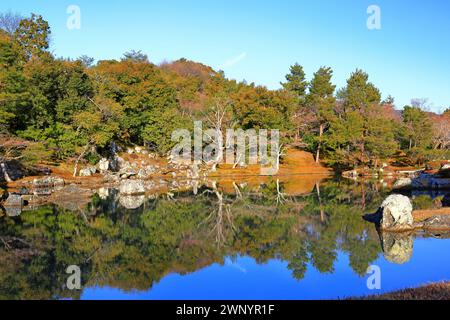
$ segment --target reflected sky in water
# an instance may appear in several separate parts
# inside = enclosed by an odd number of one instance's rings
[[[81,299],[222,299],[280,299],[285,300],[308,299],[335,299],[368,295],[392,291],[409,287],[416,287],[429,282],[437,282],[450,279],[450,239],[415,239],[413,256],[410,261],[402,265],[393,264],[380,257],[372,263],[381,267],[382,277],[381,290],[369,290],[366,283],[369,275],[362,277],[355,274],[349,267],[348,255],[340,252],[334,266],[336,271],[331,274],[322,274],[309,265],[305,278],[300,281],[292,278],[291,271],[287,268],[288,263],[278,260],[272,260],[264,264],[259,264],[253,259],[249,257],[228,258],[224,265],[215,264],[188,275],[171,274],[167,276],[154,286],[151,290],[142,292],[125,292],[121,290],[107,287],[101,288],[89,288],[84,291]]]
[[[362,219],[363,214],[374,212],[390,191],[384,184],[331,179],[326,181],[294,184],[271,179],[263,183],[226,185],[218,183],[200,186],[195,196],[190,190],[149,197],[123,197],[115,190],[101,190],[85,203],[64,196],[60,202],[25,210],[14,216],[0,215],[0,299],[281,299],[335,299],[381,293],[450,279],[450,234],[378,234],[374,225]],[[69,290],[66,286],[68,275],[65,271],[70,264],[80,266],[82,273],[82,290]],[[367,288],[367,268],[372,265],[381,267],[381,291],[372,291]],[[424,208],[435,206],[442,195],[409,195],[417,207]]]

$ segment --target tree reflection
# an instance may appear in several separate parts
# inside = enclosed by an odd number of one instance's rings
[[[69,264],[81,266],[83,287],[108,286],[126,290],[147,290],[169,273],[187,274],[214,263],[224,264],[227,257],[250,256],[260,264],[274,258],[286,261],[293,277],[298,280],[303,279],[310,265],[323,273],[332,273],[339,249],[349,255],[351,268],[359,275],[364,275],[367,268],[378,256],[381,250],[378,236],[370,223],[364,222],[361,218],[363,212],[377,206],[384,195],[369,185],[363,187],[353,182],[329,181],[318,186],[310,194],[302,196],[289,196],[283,192],[283,182],[273,180],[254,188],[234,183],[232,193],[224,192],[219,183],[199,187],[195,197],[189,192],[181,192],[170,197],[158,197],[147,199],[135,210],[127,209],[113,190],[94,197],[84,210],[72,211],[55,206],[46,206],[33,211],[24,212],[17,218],[0,217],[0,298],[25,299],[80,298],[80,292],[67,290],[65,286],[67,275],[64,271]]]

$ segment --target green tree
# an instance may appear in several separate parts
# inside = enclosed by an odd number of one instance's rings
[[[418,148],[425,149],[431,146],[432,138],[432,124],[427,114],[422,110],[419,107],[405,106],[402,112],[403,124],[403,136],[407,146],[407,149],[410,150],[414,148]]]
[[[281,83],[283,87],[287,92],[291,93],[296,100],[296,106],[292,111],[293,119],[291,120],[294,124],[295,128],[295,137],[297,141],[300,138],[302,129],[306,117],[304,116],[305,108],[306,92],[307,94],[308,83],[305,76],[305,73],[302,66],[297,63],[290,67],[290,73],[285,76],[286,80],[286,83]]]
[[[283,88],[288,91],[293,92],[297,96],[300,101],[305,99],[306,92],[308,84],[306,80],[305,73],[302,66],[297,63],[290,67],[290,73],[286,75],[286,82],[282,84]]]
[[[331,163],[347,166],[355,166],[363,163],[374,162],[376,166],[379,159],[389,157],[395,150],[396,144],[394,138],[394,129],[393,120],[384,115],[383,107],[380,102],[381,100],[381,95],[379,91],[372,83],[368,81],[368,74],[360,70],[355,70],[347,81],[347,86],[338,92],[339,101],[336,116],[332,121],[330,127],[326,140]]]
[[[309,93],[306,98],[306,106],[311,111],[314,116],[314,123],[315,127],[318,127],[318,134],[316,150],[316,162],[320,162],[320,152],[323,141],[322,141],[324,132],[328,129],[330,121],[331,121],[335,118],[334,109],[336,102],[334,95],[334,91],[336,86],[331,83],[331,80],[333,72],[330,67],[321,67],[315,74],[309,85]]]
[[[33,13],[30,18],[21,20],[20,24],[14,33],[14,37],[21,49],[22,53],[22,58],[26,61],[41,56],[45,50],[47,50],[49,47],[50,28],[48,22],[43,19],[42,16]]]

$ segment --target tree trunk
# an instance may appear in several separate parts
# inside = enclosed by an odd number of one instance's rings
[[[316,184],[316,190],[319,203],[320,212],[320,216],[321,222],[325,222],[325,213],[322,204],[320,192],[320,184],[318,181]]]
[[[322,138],[324,129],[323,128],[323,124],[321,124],[319,130],[319,142],[317,147],[316,156],[316,163],[319,163],[320,161],[320,151],[322,142]]]
[[[82,152],[77,159],[75,163],[73,175],[73,177],[76,177],[78,169],[78,164],[79,162],[84,156],[89,147],[91,142],[89,142],[84,148]]]
[[[4,178],[6,182],[11,183],[9,182],[13,182],[14,181],[10,178],[8,173],[7,170],[6,166],[4,162],[2,162],[1,164],[0,162],[0,167],[3,173]]]

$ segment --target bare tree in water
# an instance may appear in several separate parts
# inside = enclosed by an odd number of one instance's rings
[[[222,246],[226,240],[226,235],[227,231],[235,232],[235,227],[233,222],[233,218],[231,210],[231,204],[225,202],[223,192],[218,189],[216,182],[212,182],[212,190],[207,190],[206,192],[214,194],[217,199],[217,207],[212,210],[211,214],[201,223],[203,224],[211,222],[213,226],[210,233],[211,234],[215,233],[215,240],[218,246]]]

